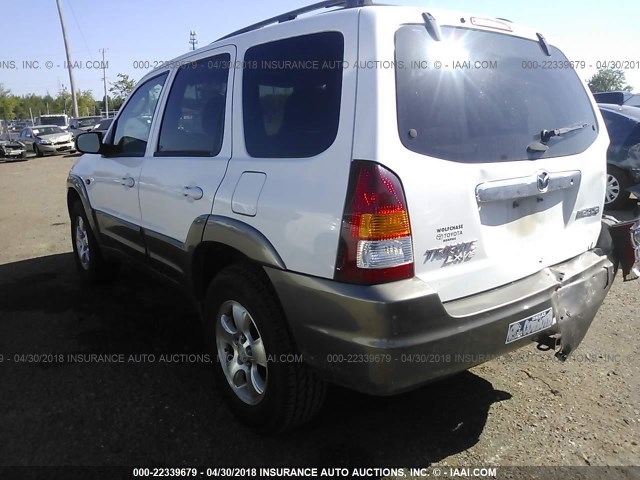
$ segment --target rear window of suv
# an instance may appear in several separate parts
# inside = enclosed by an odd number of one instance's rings
[[[550,56],[545,55],[539,42],[509,35],[463,28],[442,27],[442,41],[433,40],[424,25],[406,25],[396,32],[396,68],[398,125],[400,137],[405,147],[417,153],[452,161],[476,163],[508,161],[564,156],[584,152],[597,138],[597,121],[588,97],[577,75],[564,55],[555,47],[549,46]],[[549,140],[547,152],[529,153],[527,145],[540,140],[541,131],[584,125],[586,126]]]
[[[310,157],[320,154],[332,145],[337,135],[340,112],[343,68],[344,42],[342,34],[338,32],[325,32],[301,36],[255,46],[246,51],[243,79],[243,111],[246,148],[249,156],[266,158],[299,157]]]

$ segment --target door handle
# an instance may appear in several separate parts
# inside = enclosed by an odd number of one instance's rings
[[[196,186],[186,186],[182,189],[182,193],[184,197],[186,197],[190,198],[194,200],[199,200],[203,198],[203,191],[200,187]]]
[[[128,188],[133,188],[135,185],[135,181],[133,178],[129,177],[123,177],[120,182],[122,186],[124,186]]]

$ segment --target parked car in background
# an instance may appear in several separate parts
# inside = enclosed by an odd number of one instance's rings
[[[17,133],[21,131],[23,129],[29,126],[26,121],[13,121],[9,126],[9,131],[12,132]]]
[[[630,195],[629,187],[640,184],[640,108],[628,106],[623,106],[612,104],[598,104],[611,140],[607,153],[607,188],[605,198],[605,206],[615,210],[625,205]]]
[[[69,126],[69,117],[65,114],[50,114],[45,115],[40,115],[37,122],[37,125],[53,125],[57,126],[66,131]]]
[[[612,104],[629,106],[636,107],[640,107],[640,94],[633,93],[620,91],[616,91],[614,92],[604,92],[594,93],[594,97],[597,103],[602,104]]]
[[[99,116],[88,116],[86,117],[80,117],[76,119],[71,119],[69,123],[69,131],[76,136],[82,133],[93,130],[98,123],[103,119]]]
[[[17,139],[19,141],[23,143],[39,157],[45,154],[52,154],[64,152],[74,153],[76,150],[72,134],[63,130],[59,127],[55,125],[38,125],[36,126],[23,129]]]
[[[4,135],[0,136],[0,159],[3,159],[5,161],[12,161],[20,159],[26,159],[26,148],[24,144],[20,142],[13,139],[8,133]]]
[[[112,123],[114,119],[112,118],[104,118],[98,123],[97,123],[91,131],[100,132],[104,134],[106,134],[107,131]]]

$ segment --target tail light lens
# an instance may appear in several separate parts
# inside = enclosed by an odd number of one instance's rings
[[[378,284],[414,277],[413,249],[409,216],[402,186],[396,175],[381,165],[365,161],[353,161],[351,168],[349,185],[342,223],[335,278],[340,281],[363,284]]]

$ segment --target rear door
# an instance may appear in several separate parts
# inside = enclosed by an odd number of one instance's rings
[[[401,145],[390,158],[380,159],[398,174],[405,188],[413,234],[416,275],[434,287],[444,301],[464,297],[504,285],[579,255],[594,246],[600,230],[600,212],[603,208],[606,134],[599,135],[599,118],[580,79],[560,50],[534,39],[518,37],[498,30],[468,28],[456,17],[457,27],[442,25],[442,39],[438,42],[422,21],[398,27],[395,34],[397,137]],[[556,130],[557,136],[541,132]],[[500,21],[506,31],[512,27]]]
[[[185,244],[192,224],[199,216],[211,214],[214,196],[225,174],[231,154],[231,129],[224,124],[230,125],[232,100],[233,64],[235,60],[235,48],[230,46],[208,51],[191,59],[177,70],[165,106],[157,136],[153,140],[153,155],[146,159],[142,171],[139,194],[143,228],[150,257],[158,267],[170,273],[181,272]]]

